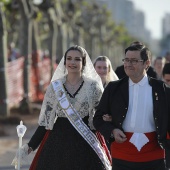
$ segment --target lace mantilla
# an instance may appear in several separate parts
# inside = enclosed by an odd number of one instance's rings
[[[82,118],[89,115],[89,126],[93,129],[92,121],[94,114],[94,108],[98,103],[101,97],[103,89],[103,87],[101,79],[95,70],[92,63],[90,58],[86,50],[82,47],[78,46],[83,52],[83,56],[86,56],[86,64],[83,69],[82,72],[84,83],[82,87],[73,99],[68,96],[69,101],[70,101],[73,106],[78,112]],[[52,86],[52,84],[50,84],[46,92],[42,106],[39,118],[39,125],[41,126],[45,126],[46,129],[48,129],[52,130],[57,117],[65,117],[64,113],[63,112],[59,106],[54,92]],[[51,82],[53,81],[60,80],[64,83],[65,83],[68,72],[65,66],[64,61],[64,55],[63,57],[56,69],[52,78]]]
[[[89,116],[88,123],[91,129],[94,129],[93,123],[93,118],[95,113],[95,109],[94,109],[98,104],[102,94],[102,90],[97,82],[92,80],[88,78],[83,77],[84,81],[84,83],[82,87],[78,92],[75,97],[75,98],[70,97],[66,91],[66,94],[69,100],[72,105],[77,111],[80,115],[82,119],[83,118],[86,116]],[[39,122],[38,120],[40,126],[45,126],[47,130],[48,129],[52,130],[53,128],[55,117],[66,117],[64,113],[61,108],[60,108],[56,97],[51,84],[50,84],[45,95],[39,118]],[[66,77],[65,77],[60,80],[64,83],[65,83],[66,79]]]

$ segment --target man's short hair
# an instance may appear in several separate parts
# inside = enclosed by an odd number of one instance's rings
[[[126,48],[125,51],[125,55],[127,52],[128,51],[140,51],[140,54],[141,58],[144,62],[148,60],[151,60],[151,53],[148,48],[144,45],[139,44],[135,44],[133,45],[132,45]]]

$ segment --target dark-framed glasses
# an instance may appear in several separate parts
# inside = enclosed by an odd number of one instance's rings
[[[132,59],[125,58],[123,59],[122,60],[124,64],[131,63],[133,65],[135,65],[140,62],[144,62],[142,61],[144,60]]]

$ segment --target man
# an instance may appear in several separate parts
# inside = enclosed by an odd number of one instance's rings
[[[157,80],[147,76],[146,72],[150,64],[150,58],[151,54],[148,48],[143,45],[133,45],[135,46],[130,46],[125,50],[124,67],[127,77],[113,82],[109,83],[104,92],[94,117],[94,125],[98,131],[100,131],[105,138],[111,142],[112,165],[113,170],[165,170],[164,155],[166,150],[166,163],[168,167],[170,164],[170,142],[167,138],[167,133],[170,133],[170,88],[167,87],[163,81]],[[109,114],[112,118],[111,122],[105,120],[104,114]]]
[[[166,63],[164,66],[162,73],[163,79],[163,80],[170,88],[170,63]]]
[[[124,65],[120,65],[122,66],[118,66],[115,71],[115,72],[119,79],[123,78],[123,77],[127,76],[124,69]],[[147,75],[154,78],[157,78],[157,75],[153,68],[154,67],[149,66],[147,70]],[[145,45],[141,42],[139,41],[135,41],[131,43],[130,46],[139,45]]]
[[[165,56],[166,62],[166,63],[170,63],[170,52],[168,52],[170,51],[166,52]]]
[[[162,78],[162,74],[163,68],[166,62],[166,59],[164,57],[158,56],[160,57],[156,57],[153,64],[154,69],[157,75],[157,77],[155,77],[159,80],[162,80],[163,76]]]

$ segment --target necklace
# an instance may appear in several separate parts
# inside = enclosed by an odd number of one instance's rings
[[[65,81],[68,82],[68,85],[67,85],[71,91],[71,93],[74,93],[78,88],[77,86],[81,80],[82,81],[82,78],[80,78],[80,80],[74,84],[70,83],[70,81],[68,79]],[[69,86],[68,85],[69,85]]]

